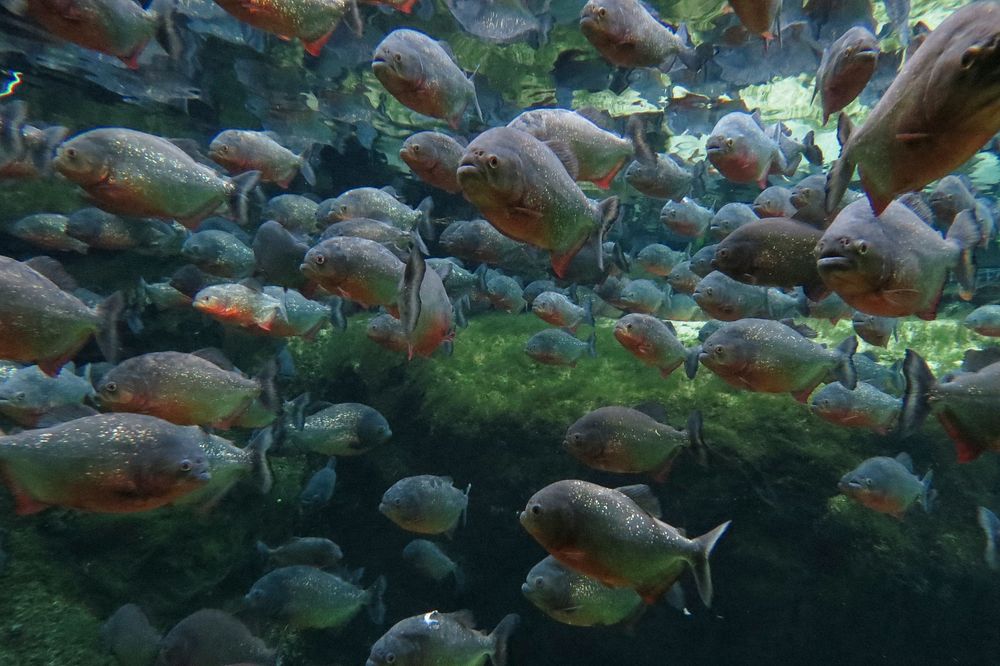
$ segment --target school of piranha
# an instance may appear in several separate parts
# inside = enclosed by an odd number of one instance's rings
[[[228,128],[202,140],[168,138],[125,127],[65,127],[45,121],[12,91],[0,104],[0,180],[72,183],[83,203],[71,214],[40,212],[2,222],[0,244],[0,471],[22,520],[49,509],[104,513],[212,510],[237,483],[256,487],[264,503],[272,484],[268,452],[329,457],[301,491],[303,507],[324,506],[334,493],[338,459],[392,444],[391,423],[371,406],[286,394],[287,340],[363,325],[372,344],[417,363],[447,363],[469,319],[492,309],[551,325],[523,342],[532,360],[587,374],[597,319],[614,320],[614,339],[640,363],[669,375],[712,373],[737,390],[791,395],[817,417],[840,426],[906,436],[933,414],[952,441],[959,463],[1000,452],[1000,356],[993,347],[969,352],[961,368],[935,369],[913,348],[891,368],[858,351],[859,341],[885,348],[903,317],[934,321],[943,299],[974,299],[980,260],[995,250],[997,201],[975,187],[961,169],[980,151],[995,152],[1000,123],[1000,3],[979,0],[958,8],[932,28],[909,20],[909,2],[885,0],[891,24],[876,34],[869,3],[814,2],[730,0],[709,31],[690,33],[682,20],[634,0],[558,0],[544,4],[443,0],[461,30],[488,43],[542,45],[551,26],[576,23],[600,66],[602,88],[648,87],[665,74],[690,91],[660,112],[617,113],[569,103],[514,110],[477,90],[481,77],[460,67],[448,44],[418,29],[434,9],[431,0],[238,0],[140,5],[130,0],[4,0],[2,20],[23,54],[32,42],[71,49],[127,76],[176,63],[199,29],[238,39],[301,41],[303,65],[371,31],[369,12],[391,27],[360,64],[397,104],[419,114],[398,149],[398,174],[429,195],[408,203],[392,186],[359,187],[325,199],[314,191],[323,169],[351,167],[320,161],[321,144],[274,130]],[[669,425],[659,404],[601,406],[568,425],[562,448],[587,468],[631,476],[636,483],[613,489],[575,478],[557,481],[526,496],[517,520],[548,555],[527,574],[521,590],[550,620],[581,627],[632,625],[652,603],[685,604],[679,581],[689,576],[704,607],[713,601],[710,553],[725,540],[729,521],[695,535],[662,520],[657,493],[679,455],[710,465],[699,411],[680,430]],[[265,571],[239,602],[249,614],[303,631],[342,627],[360,613],[384,624],[386,578],[348,573],[340,546],[319,535],[303,535],[283,544],[259,544]],[[162,635],[133,603],[109,617],[101,634],[121,665],[205,666],[279,663],[280,655],[230,612],[201,608]],[[372,647],[366,664],[507,665],[509,638],[523,619],[512,612],[491,630],[479,629],[470,611],[429,611],[395,622]],[[445,585],[466,585],[440,537],[460,531],[475,490],[441,475],[403,477],[386,491],[376,511],[416,537],[401,554],[417,573]],[[807,63],[824,126],[835,126],[840,155],[824,155],[812,130],[800,134],[737,103],[738,79],[783,57]],[[906,453],[862,459],[840,479],[838,491],[891,521],[943,500]],[[151,320],[180,311],[193,328],[215,322],[259,347],[257,368],[239,368],[218,348],[161,350],[142,333]],[[172,273],[110,293],[66,269],[73,254],[173,260]],[[833,347],[818,343],[809,320],[852,320],[854,334]],[[1000,305],[983,304],[963,324],[982,336],[1000,337]],[[703,142],[701,151],[683,158],[669,147],[679,124]],[[978,514],[993,567],[1000,520],[983,506]],[[844,111],[871,86],[880,86],[863,121]],[[671,321],[704,321],[695,345],[682,343]],[[434,217],[442,202],[457,215]]]

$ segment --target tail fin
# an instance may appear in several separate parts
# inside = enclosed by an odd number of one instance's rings
[[[592,331],[587,341],[587,354],[591,357],[597,357],[596,344],[596,331]]]
[[[37,132],[28,139],[27,146],[28,157],[39,173],[46,174],[50,173],[50,167],[53,154],[56,148],[65,138],[69,132],[67,128],[60,126],[53,126]]]
[[[416,225],[416,229],[420,237],[435,241],[435,230],[430,216],[434,206],[433,200],[431,196],[426,196],[418,205],[416,209],[421,215]]]
[[[462,526],[465,527],[467,523],[468,507],[468,500],[472,485],[471,482],[467,485],[464,495],[465,495],[465,505],[463,508],[461,516]]]
[[[232,177],[232,181],[234,188],[230,196],[230,206],[232,213],[238,224],[242,226],[246,225],[248,220],[248,195],[259,183],[261,175],[261,171],[250,171]]]
[[[22,100],[15,100],[0,107],[0,147],[7,153],[20,156],[24,150],[22,130],[26,122],[27,110],[27,104]]]
[[[700,345],[687,349],[684,363],[685,373],[688,379],[694,379],[696,375],[699,366],[700,356],[702,350]]]
[[[841,113],[838,120],[837,138],[842,148],[840,158],[833,163],[828,174],[826,186],[825,209],[827,213],[831,213],[837,208],[847,189],[855,170],[855,164],[849,160],[845,147],[853,131],[853,125],[847,113]]]
[[[994,570],[1000,569],[1000,563],[998,563],[996,548],[997,541],[1000,534],[1000,519],[991,511],[985,507],[981,506],[977,510],[978,523],[984,531],[986,538],[986,544],[984,554],[984,558],[988,566]]]
[[[698,546],[698,552],[691,563],[699,595],[706,607],[710,607],[713,595],[713,590],[709,562],[709,558],[718,540],[726,531],[732,521],[726,521],[709,532],[692,540]]]
[[[414,242],[410,250],[410,254],[404,270],[403,284],[400,294],[400,318],[408,340],[409,356],[412,357],[412,342],[410,338],[416,329],[422,309],[422,303],[420,299],[420,292],[426,272],[426,265],[421,247],[423,244],[418,234],[414,232]]]
[[[506,666],[508,658],[508,642],[511,635],[517,628],[520,622],[519,615],[512,613],[504,617],[489,636],[493,648],[491,659],[494,666]]]
[[[854,364],[853,357],[857,349],[858,343],[856,337],[852,335],[840,343],[836,349],[841,355],[837,366],[834,371],[835,377],[842,385],[850,390],[854,390],[857,384],[858,378],[856,368]]]
[[[603,252],[603,244],[605,236],[618,220],[621,212],[620,201],[618,196],[611,196],[598,203],[599,220],[597,229],[596,248],[596,253],[598,261],[598,269],[602,272],[604,271]]]
[[[584,310],[584,315],[583,322],[591,326],[595,326],[595,320],[593,312],[593,298],[589,297],[585,302],[583,306]]]
[[[656,164],[657,159],[657,155],[650,147],[646,139],[645,132],[645,126],[639,115],[633,115],[629,117],[627,125],[627,132],[632,142],[635,159],[644,164]]]
[[[269,560],[271,556],[271,552],[267,544],[262,541],[258,540],[256,543],[255,548],[256,552],[262,563],[266,564]]]
[[[823,155],[820,147],[815,144],[815,133],[811,129],[805,136],[802,141],[803,149],[803,154],[808,162],[815,166],[822,166],[823,162]]]
[[[299,155],[300,161],[299,171],[303,178],[309,185],[314,187],[316,183],[316,176],[310,160],[312,156],[313,150],[316,144],[314,144],[307,148]]]
[[[368,598],[366,605],[367,612],[373,623],[380,625],[384,623],[386,610],[384,599],[384,595],[387,588],[387,582],[385,577],[380,575],[371,586],[367,588]]]
[[[957,264],[953,270],[960,287],[959,294],[962,299],[967,301],[972,299],[975,289],[976,268],[974,258],[974,251],[984,235],[981,225],[973,210],[967,209],[957,214],[947,233],[947,239],[954,242],[958,246],[960,253]]]
[[[340,331],[347,331],[347,318],[344,314],[343,310],[344,302],[342,298],[336,297],[331,304],[331,312],[330,319],[333,327]]]
[[[253,467],[253,474],[257,487],[261,494],[267,494],[273,486],[273,478],[267,460],[267,454],[273,443],[273,435],[272,428],[268,427],[256,432],[245,449],[250,453]]]
[[[903,372],[906,384],[899,424],[899,436],[907,436],[919,427],[930,411],[929,395],[937,383],[933,374],[922,357],[911,349],[907,349],[904,356]]]
[[[112,294],[97,306],[96,310],[99,320],[99,327],[95,335],[95,340],[106,360],[112,363],[116,363],[119,351],[119,338],[118,325],[125,303],[123,294],[119,291]]]
[[[707,466],[707,455],[708,449],[703,437],[703,418],[702,413],[698,410],[693,410],[689,416],[686,427],[691,451],[702,466]]]
[[[929,513],[933,510],[938,491],[932,488],[933,470],[928,470],[921,482],[922,489],[919,500],[925,512]]]

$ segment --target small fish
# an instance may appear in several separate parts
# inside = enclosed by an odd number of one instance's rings
[[[745,318],[775,319],[780,320],[803,315],[806,308],[804,298],[797,298],[777,290],[741,283],[718,271],[713,271],[700,281],[693,295],[694,300],[707,315],[721,321],[734,321]]]
[[[253,272],[267,280],[268,284],[294,288],[302,287],[306,279],[299,269],[309,247],[278,222],[273,220],[268,220],[259,226],[251,245],[254,259]]]
[[[544,268],[546,262],[540,252],[528,244],[517,241],[502,234],[486,220],[457,221],[451,224],[442,232],[438,240],[441,247],[447,253],[472,264],[486,263],[492,266],[501,266],[515,271],[524,270],[538,270],[539,265]]]
[[[282,302],[254,288],[238,283],[227,283],[208,286],[197,292],[192,303],[193,308],[225,324],[252,330],[259,329],[265,332],[270,331],[279,320],[288,320]]]
[[[667,283],[673,292],[688,295],[693,294],[701,278],[691,269],[690,261],[683,261],[674,266],[666,278]]]
[[[860,380],[854,390],[849,390],[838,382],[830,383],[813,394],[810,403],[811,412],[829,422],[846,427],[865,428],[886,436],[896,428],[902,407],[902,400],[887,394]]]
[[[513,278],[495,271],[484,270],[481,274],[480,289],[495,308],[502,311],[514,314],[522,312],[527,307],[527,302],[523,296],[523,287]]]
[[[365,666],[419,666],[423,664],[438,664],[451,666],[483,664],[488,658],[494,666],[507,666],[508,661],[507,644],[509,638],[519,623],[519,616],[515,614],[506,615],[489,635],[474,628],[475,624],[471,611],[463,611],[451,613],[429,612],[402,620],[391,627],[373,646]]]
[[[659,277],[666,277],[675,266],[687,257],[683,252],[674,250],[665,245],[654,243],[642,248],[635,258],[636,263],[645,271]]]
[[[440,583],[450,576],[453,580],[456,592],[461,592],[465,584],[462,572],[458,565],[436,544],[425,539],[415,539],[407,544],[402,551],[402,557],[407,563],[424,576],[436,582]]]
[[[997,542],[1000,537],[1000,521],[994,513],[985,507],[980,506],[977,510],[977,522],[983,530],[986,538],[986,543],[984,551],[984,560],[991,569],[996,570],[999,568],[997,556]]]
[[[977,308],[966,317],[963,322],[964,326],[981,335],[992,337],[1000,337],[1000,305],[985,305]],[[0,385],[0,391],[4,391],[2,385]]]
[[[288,442],[299,448],[332,457],[360,455],[388,441],[392,436],[392,432],[384,416],[372,407],[357,403],[344,403],[332,405],[327,403],[323,408],[306,417],[300,428],[293,423],[286,423]]]
[[[229,204],[236,219],[246,220],[247,194],[258,184],[260,173],[251,171],[231,178],[221,176],[210,168],[197,162],[179,147],[164,138],[124,128],[100,128],[81,133],[61,144],[52,163],[58,172],[82,188],[95,205],[109,212],[140,217],[175,219],[189,228],[193,228],[224,204]]]
[[[464,492],[454,487],[451,477],[445,477],[429,475],[420,475],[400,479],[383,494],[379,507],[381,513],[405,530],[425,534],[447,534],[450,538],[460,521],[464,524],[468,506],[468,501],[471,483]]]
[[[45,374],[36,364],[15,370],[7,379],[0,384],[0,413],[22,425],[30,427],[35,426],[45,414],[65,407],[82,406],[84,402],[96,396],[94,389],[89,380],[89,366],[83,377],[76,375],[72,365],[65,366],[55,377]]]
[[[650,280],[640,279],[631,281],[621,289],[618,299],[619,304],[628,312],[633,312],[645,314],[652,314],[659,311],[663,303],[670,295],[657,284]]]
[[[547,33],[554,21],[553,17],[549,16],[547,7],[538,8],[529,2],[522,0],[501,0],[497,2],[483,3],[473,0],[445,0],[446,6],[465,31],[486,41],[503,44],[526,41],[530,44],[545,44]]]
[[[237,279],[248,277],[255,267],[255,257],[252,249],[227,232],[215,230],[207,230],[190,234],[181,249],[181,255],[200,269],[212,275]]]
[[[680,59],[688,69],[697,71],[703,63],[700,55],[688,43],[687,29],[682,26],[676,33],[653,17],[643,4],[635,0],[589,0],[582,9],[579,24],[582,33],[607,61],[618,67],[657,67],[667,72],[673,67],[675,60]]]
[[[578,480],[565,480],[550,484],[532,496],[520,516],[520,523],[552,556],[571,569],[594,578],[613,588],[632,588],[649,604],[655,603],[677,580],[688,567],[693,571],[701,600],[710,607],[713,594],[709,563],[710,553],[729,525],[729,520],[698,538],[688,539],[675,528],[657,519],[658,509],[651,513],[650,500],[656,502],[647,485],[613,489]]]
[[[390,94],[406,107],[428,116],[446,120],[452,129],[458,128],[467,109],[474,108],[479,119],[483,119],[473,81],[463,73],[446,43],[437,41],[419,31],[408,29],[396,29],[389,33],[376,47],[372,62],[372,70],[375,76]]]
[[[43,429],[25,431],[15,435],[0,437],[0,462],[7,484],[15,498],[17,515],[28,515],[55,506],[102,513],[126,513],[151,510],[170,503],[202,487],[212,478],[204,447],[211,436],[194,426],[178,426],[154,417],[134,414],[102,414],[82,418]]]
[[[302,337],[311,341],[325,325],[330,324],[339,326],[336,319],[343,314],[340,310],[341,301],[335,297],[331,298],[332,304],[322,303],[306,298],[296,290],[273,286],[268,286],[263,288],[263,293],[282,303],[285,317],[275,319],[274,324],[265,334],[276,338]]]
[[[714,213],[710,209],[706,209],[690,198],[685,197],[680,202],[668,201],[662,208],[660,214],[660,222],[676,235],[684,239],[694,240],[703,236],[711,223]]]
[[[928,204],[933,213],[935,226],[944,231],[948,230],[956,217],[961,211],[976,208],[976,198],[970,186],[962,176],[949,175],[942,178],[936,183],[928,198]]]
[[[529,133],[543,142],[557,142],[565,147],[572,158],[570,166],[574,180],[591,182],[602,189],[607,189],[634,151],[632,141],[601,128],[583,115],[567,109],[534,109],[521,113],[506,126]]]
[[[362,32],[362,24],[356,3],[352,0],[297,0],[275,3],[262,3],[249,0],[215,0],[217,4],[228,13],[242,22],[264,31],[274,34],[285,40],[296,38],[300,40],[307,53],[313,56],[319,56],[324,46],[345,17],[349,19],[352,30],[359,36]]]
[[[742,226],[756,222],[758,217],[754,209],[746,204],[735,202],[724,204],[711,219],[709,226],[709,235],[716,243],[720,242]]]
[[[373,622],[380,625],[384,620],[385,610],[383,599],[387,581],[380,575],[370,587],[363,589],[353,583],[338,576],[310,566],[295,565],[275,569],[255,582],[244,599],[250,609],[264,616],[278,620],[298,629],[314,629],[337,628],[345,625],[364,608]]]
[[[270,548],[263,542],[257,542],[257,552],[265,561],[268,567],[283,567],[297,565],[310,566],[322,569],[335,568],[343,561],[343,552],[339,546],[328,539],[316,537],[294,537],[287,542],[276,548]]]
[[[179,253],[187,233],[183,227],[176,223],[153,219],[145,219],[123,218],[96,208],[82,208],[69,215],[66,225],[66,234],[86,244],[89,248],[105,250],[132,250],[142,254],[165,256],[173,256]]]
[[[785,323],[761,319],[744,319],[724,324],[703,342],[700,362],[732,386],[746,390],[773,393],[791,392],[798,401],[804,402],[817,385],[825,381],[839,381],[850,390],[856,386],[857,378],[852,359],[858,340],[852,336],[846,339],[836,348],[830,349],[813,342]]]
[[[597,247],[602,246],[604,234],[619,217],[619,200],[615,195],[596,203],[589,199],[579,188],[550,144],[543,143],[530,134],[511,128],[501,127],[487,130],[474,139],[467,148],[457,173],[465,198],[475,205],[487,220],[504,234],[549,252],[553,270],[558,277],[564,276],[572,259],[593,236]],[[603,271],[603,253],[597,252],[598,268]]]
[[[712,263],[714,260],[715,252],[717,248],[717,244],[713,244],[704,246],[691,256],[688,261],[689,267],[692,273],[703,278],[713,271]]]
[[[935,414],[956,448],[958,462],[963,463],[976,459],[985,451],[1000,451],[1000,414],[994,407],[1000,399],[1000,363],[992,363],[974,372],[965,372],[937,380],[920,354],[908,349],[904,358],[903,371],[906,381],[900,431],[903,435],[912,433],[929,414]]]
[[[751,224],[741,226],[718,243],[713,260],[713,267],[735,280],[749,284],[786,288],[801,286],[809,299],[818,300],[829,291],[818,271],[815,253],[816,247],[823,237],[823,233],[811,226],[788,218],[766,218]]]
[[[759,114],[732,112],[720,119],[713,129],[706,143],[707,157],[726,179],[736,183],[757,183],[762,190],[766,189],[768,174],[793,175],[799,164],[799,156],[804,155],[811,164],[822,165],[822,154],[813,142],[813,132],[809,132],[801,143],[794,142],[785,135],[780,125],[766,131]]]
[[[991,2],[975,2],[957,9],[944,20],[904,64],[861,127],[855,129],[846,114],[840,114],[837,135],[842,148],[841,156],[829,170],[825,206],[828,213],[838,205],[856,168],[860,170],[862,186],[876,215],[880,215],[898,193],[921,190],[925,185],[947,175],[964,163],[1000,131],[1000,41],[996,37],[1000,24],[1000,7]]]
[[[316,511],[326,506],[332,498],[335,488],[337,476],[336,471],[336,457],[331,457],[326,465],[311,476],[299,497],[300,506],[306,511]]]
[[[592,310],[592,303],[590,299],[586,300],[583,307],[575,304],[568,298],[562,294],[551,291],[546,291],[536,297],[533,301],[531,307],[534,314],[551,325],[573,331],[582,323],[593,327],[595,322]]]
[[[224,611],[212,609],[201,609],[179,621],[162,639],[157,666],[182,666],[200,664],[224,664],[251,663],[263,666],[274,666],[277,662],[277,654],[247,628],[239,619]]]
[[[315,186],[315,174],[309,161],[311,148],[297,155],[276,141],[273,133],[231,129],[222,131],[213,138],[209,146],[208,156],[233,174],[255,171],[260,172],[260,181],[274,183],[286,190],[299,172],[310,186]]]
[[[401,321],[397,318],[387,313],[383,313],[371,318],[368,322],[366,329],[366,336],[375,343],[391,351],[399,353],[409,353],[409,342]]]
[[[353,218],[331,224],[323,232],[319,239],[321,241],[331,238],[344,236],[362,238],[374,241],[384,246],[400,259],[405,261],[409,253],[409,249],[412,232],[405,231],[391,224],[377,220],[366,218]]]
[[[100,626],[100,639],[106,650],[114,656],[120,666],[149,666],[154,663],[160,650],[161,634],[152,627],[144,611],[137,604],[127,604],[120,607]]]
[[[622,473],[647,473],[660,482],[665,480],[678,454],[686,447],[699,456],[704,457],[705,444],[702,438],[702,418],[700,412],[694,410],[689,417],[686,430],[676,430],[661,421],[665,414],[658,414],[658,419],[645,411],[624,407],[613,406],[599,408],[580,418],[568,429],[563,441],[563,447],[577,459],[592,468],[604,471]]]
[[[356,302],[366,307],[382,306],[396,313],[400,287],[404,275],[405,265],[390,251],[378,243],[366,239],[350,237],[334,237],[318,243],[307,252],[300,269],[305,276],[331,293]]]
[[[36,213],[17,220],[11,221],[3,225],[3,232],[14,237],[43,249],[65,252],[76,252],[80,254],[86,254],[90,247],[80,240],[68,234],[68,226],[69,218],[64,215],[48,213]]]
[[[880,317],[855,311],[852,320],[853,329],[856,335],[866,342],[875,346],[886,347],[890,338],[895,337],[898,341],[898,319],[893,317]]]
[[[823,57],[816,75],[814,98],[818,94],[821,99],[824,126],[832,114],[840,111],[860,95],[874,73],[880,53],[877,39],[865,26],[853,26],[823,51]]]
[[[574,626],[609,626],[625,624],[637,618],[645,609],[642,599],[636,591],[627,587],[617,588],[610,587],[593,578],[576,572],[561,563],[554,557],[548,556],[530,569],[521,588],[522,594],[541,610],[557,621]]]
[[[637,159],[628,164],[625,170],[625,179],[630,186],[648,197],[679,201],[692,192],[692,188],[697,176],[694,169],[676,154],[651,154],[647,159]]]
[[[771,186],[764,190],[756,197],[752,206],[753,211],[759,218],[782,217],[792,217],[797,211],[791,201],[792,192],[788,188],[780,186]]]
[[[385,222],[408,232],[412,229],[427,224],[433,205],[432,199],[428,196],[415,208],[411,208],[401,201],[393,188],[385,187],[380,189],[369,187],[362,187],[346,191],[334,198],[325,200],[317,206],[315,215],[318,222],[324,226],[345,220],[366,218]]]
[[[869,350],[855,355],[854,359],[859,382],[864,382],[887,394],[897,397],[902,396],[905,390],[905,378],[902,371],[902,359],[894,362],[890,365],[880,364],[874,353]]]
[[[666,377],[683,364],[689,378],[693,378],[698,365],[698,348],[688,350],[677,338],[670,324],[650,315],[640,314],[628,314],[617,321],[614,330],[614,335],[620,344],[645,364],[658,369],[662,377]]]
[[[441,277],[433,270],[427,271],[424,256],[426,249],[418,233],[413,231],[413,242],[399,290],[399,299],[397,305],[403,329],[406,335],[408,360],[415,355],[429,357],[442,345],[449,346],[454,337],[453,321],[454,311]]]
[[[570,333],[561,329],[547,329],[535,334],[526,342],[524,350],[527,355],[537,362],[547,365],[557,365],[575,367],[576,363],[585,355],[596,357],[596,335],[593,331],[586,341],[580,340]]]
[[[823,230],[835,216],[827,213],[825,206],[825,199],[826,177],[821,174],[814,174],[803,178],[792,188],[790,201],[797,211],[789,217]]]
[[[905,206],[893,201],[877,218],[862,199],[845,207],[826,231],[816,246],[817,268],[825,284],[840,295],[848,304],[865,313],[887,317],[915,315],[922,319],[934,320],[948,273],[954,272],[960,284],[959,296],[968,301],[973,295],[975,274],[972,253],[980,238],[980,231],[970,217],[951,226],[947,238],[943,238]]]
[[[122,293],[117,292],[92,309],[25,264],[0,255],[0,358],[26,363],[37,363],[46,374],[53,376],[93,337],[108,360],[115,361],[118,350],[117,322],[124,305]]]
[[[456,172],[465,150],[465,143],[440,132],[426,131],[416,133],[405,140],[399,152],[399,156],[419,179],[432,186],[453,194],[461,193],[461,188],[456,177]]]
[[[294,194],[283,194],[271,198],[264,207],[262,211],[262,219],[275,221],[290,232],[298,234],[306,234],[314,232],[317,224],[317,211],[319,204],[315,201],[305,196]]]
[[[919,502],[926,512],[930,512],[937,494],[931,487],[932,471],[928,471],[922,480],[914,474],[913,464],[909,454],[901,453],[894,458],[879,456],[867,459],[856,468],[842,477],[838,485],[841,492],[856,501],[873,510],[891,515],[900,520],[913,503]]]

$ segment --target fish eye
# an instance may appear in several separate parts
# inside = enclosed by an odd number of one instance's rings
[[[417,153],[421,152],[420,151],[420,147],[417,143],[411,146],[411,148],[412,152]]]
[[[402,506],[402,500],[398,498],[397,498],[393,500],[393,506],[397,507],[397,508]]]
[[[104,392],[111,393],[115,393],[118,388],[116,382],[108,382],[104,387]]]
[[[498,158],[494,155],[489,157],[488,162],[487,162],[491,169],[492,168],[497,168],[499,164],[499,162]]]
[[[530,510],[533,515],[539,515],[542,513],[542,509],[541,505],[537,504],[535,504],[531,506]]]
[[[869,488],[873,487],[874,483],[872,479],[867,477],[864,481],[865,486]]]
[[[396,657],[394,653],[387,653],[385,657],[386,663],[393,663],[396,661]]]
[[[722,355],[724,352],[724,347],[721,345],[716,345],[713,351],[716,355]]]
[[[316,265],[323,265],[325,262],[325,256],[321,254],[318,254],[314,256],[313,261]]]
[[[26,398],[26,394],[23,392],[19,392],[14,395],[14,400],[17,402],[23,402]]]
[[[975,56],[979,54],[980,50],[978,47],[973,47],[966,50],[963,54],[961,58],[960,64],[963,69],[969,69],[975,63]]]
[[[713,295],[713,291],[712,287],[708,287],[707,289],[706,287],[706,293],[708,296],[712,296]]]
[[[857,250],[860,255],[866,255],[868,251],[868,245],[865,241],[860,241],[857,246]]]
[[[633,327],[632,323],[626,323],[624,327],[626,331],[631,331]]]
[[[396,53],[393,58],[395,62],[400,63],[402,62],[402,56],[400,53]]]
[[[727,147],[732,148],[734,143],[733,139],[731,138],[727,138],[725,142]]]
[[[189,460],[186,459],[181,461],[179,468],[182,472],[190,472],[193,468],[193,463]]]
[[[598,16],[602,18],[606,17],[607,13],[607,9],[604,7],[600,7],[597,12]]]
[[[77,153],[76,149],[71,147],[66,149],[66,154],[69,158],[73,158],[77,157]]]
[[[716,255],[721,258],[725,258],[729,256],[729,251],[726,247],[721,249],[717,250]]]
[[[536,577],[534,581],[534,587],[539,588],[543,587],[544,583],[544,579],[540,577]]]
[[[223,144],[220,149],[222,153],[223,152],[228,152],[229,150],[229,146],[225,144]]]

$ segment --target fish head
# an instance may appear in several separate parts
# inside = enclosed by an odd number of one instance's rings
[[[388,422],[382,414],[376,410],[366,410],[359,420],[357,427],[357,433],[362,448],[367,449],[383,444],[392,437],[392,432]]]
[[[572,545],[576,540],[577,522],[573,504],[573,498],[576,485],[583,482],[564,481],[551,484],[536,493],[528,501],[519,518],[522,525],[541,545],[550,551]]]
[[[749,344],[738,335],[734,335],[724,326],[707,338],[701,346],[699,361],[712,371],[721,376],[738,376],[748,367],[753,359],[755,351]]]
[[[518,132],[507,128],[496,128],[483,133],[470,143],[462,157],[456,175],[459,183],[466,194],[478,198],[483,196],[504,201],[520,201],[526,188],[524,163],[520,149],[522,143],[505,132]]]
[[[388,88],[418,90],[426,79],[423,63],[426,48],[422,42],[430,39],[412,30],[400,29],[392,32],[375,48],[372,61],[372,70],[377,79]]]
[[[838,488],[842,494],[863,504],[878,504],[885,494],[883,487],[883,480],[873,473],[872,466],[866,462],[844,475],[838,483]]]
[[[639,160],[634,160],[625,168],[625,177],[627,182],[634,185],[652,184],[657,179],[658,167],[656,162],[646,162]]]
[[[57,149],[52,162],[53,167],[62,175],[71,181],[83,187],[92,186],[105,182],[110,176],[111,171],[106,147],[100,142],[94,140],[86,133],[61,144]]]
[[[874,67],[880,54],[877,38],[866,28],[862,26],[855,26],[850,29],[838,40],[840,49],[839,53],[835,54],[837,71],[863,66]]]
[[[596,461],[601,458],[607,445],[609,435],[601,425],[585,416],[572,425],[567,431],[562,444],[564,449],[579,460],[590,461]]]
[[[585,37],[598,48],[605,46],[615,46],[630,41],[632,20],[625,3],[620,0],[588,0],[581,11],[579,26]]]
[[[217,163],[229,169],[236,169],[245,166],[244,151],[242,146],[244,142],[242,133],[237,130],[225,130],[216,136],[209,145],[208,156]]]
[[[399,156],[408,166],[429,169],[441,163],[437,147],[426,133],[418,133],[406,139],[399,152]]]
[[[366,331],[367,337],[377,343],[392,349],[406,350],[408,344],[407,337],[400,320],[386,313],[384,313],[371,319],[368,324]]]
[[[828,384],[814,394],[811,399],[809,405],[812,412],[823,418],[844,418],[849,411],[850,399],[849,393],[839,382]]]
[[[711,262],[712,268],[734,279],[743,281],[754,273],[754,262],[756,254],[752,243],[729,235],[718,244]]]
[[[819,206],[825,195],[825,177],[819,175],[804,178],[792,188],[790,199],[791,204],[798,210],[806,208],[814,208]]]
[[[148,404],[149,391],[143,373],[119,369],[119,371],[113,370],[103,377],[96,387],[97,401],[102,409],[109,409],[113,411],[142,411]]]
[[[289,595],[276,572],[272,572],[255,582],[247,594],[243,597],[243,602],[246,607],[255,613],[266,616],[278,613],[289,600]]]
[[[316,210],[316,217],[318,221],[328,223],[343,221],[360,216],[352,205],[351,197],[342,194],[341,196],[323,201]]]
[[[394,627],[385,634],[373,645],[369,656],[366,662],[366,666],[403,666],[404,664],[419,663],[422,651],[420,647],[420,638],[417,631],[408,631],[401,627]],[[424,630],[431,628],[428,624]]]
[[[728,158],[736,153],[738,149],[738,137],[732,135],[719,133],[712,133],[706,141],[706,151],[707,157],[714,165],[718,161]]]
[[[300,266],[300,270],[308,279],[322,280],[326,283],[336,282],[343,278],[341,268],[347,259],[345,250],[341,243],[331,242],[335,239],[330,239],[311,248],[307,251]]]
[[[725,315],[727,321],[737,318],[736,304],[740,299],[733,294],[731,286],[726,283],[721,274],[716,271],[709,274],[697,284],[692,297],[699,307],[713,312],[717,315]]]
[[[946,226],[950,224],[959,211],[975,206],[975,198],[962,179],[956,176],[946,176],[939,181],[932,191],[928,198],[928,203],[937,221]]]
[[[817,259],[817,270],[824,283],[842,296],[865,294],[876,291],[889,273],[887,269],[887,258],[881,253],[879,244],[866,234],[855,233],[848,229],[841,229],[839,233],[826,233],[817,244],[815,252]]]
[[[614,336],[621,345],[630,351],[636,352],[650,344],[652,340],[651,329],[648,315],[628,314],[617,321],[614,330]]]
[[[385,492],[380,502],[379,512],[395,522],[403,524],[417,520],[420,515],[420,502],[416,492],[404,484],[397,483]]]
[[[207,261],[216,258],[219,254],[217,244],[212,242],[212,239],[208,235],[210,231],[192,233],[184,242],[181,247],[181,255],[186,259],[195,263]]]
[[[521,588],[522,594],[539,608],[557,610],[564,608],[571,603],[570,599],[571,591],[568,584],[566,572],[556,560],[550,556],[537,564],[529,571]]]

